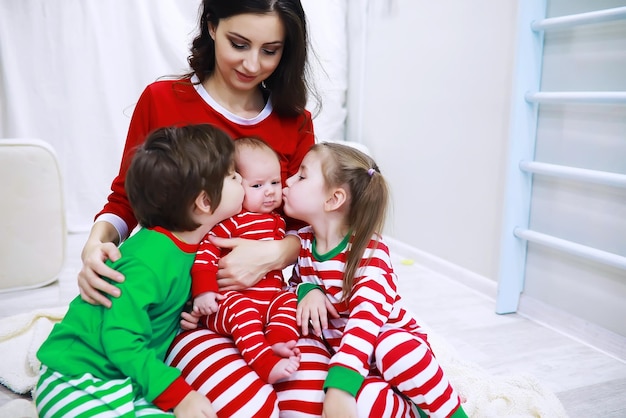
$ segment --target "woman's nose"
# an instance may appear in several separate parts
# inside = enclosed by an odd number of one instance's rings
[[[247,55],[243,63],[243,66],[246,71],[253,74],[258,72],[260,67],[259,60],[258,52],[254,51],[250,51]]]

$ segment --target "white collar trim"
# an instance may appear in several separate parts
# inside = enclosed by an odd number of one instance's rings
[[[244,118],[231,112],[218,103],[206,90],[203,85],[199,82],[199,78],[194,74],[191,78],[191,81],[196,90],[203,100],[216,111],[232,122],[241,125],[254,125],[261,122],[271,114],[272,110],[271,100],[268,100],[264,107],[258,115],[252,118]]]

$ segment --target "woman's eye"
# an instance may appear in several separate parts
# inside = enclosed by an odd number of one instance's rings
[[[229,41],[231,42],[231,46],[236,49],[245,49],[246,47],[246,45],[244,44],[240,44],[233,41]]]
[[[263,49],[263,51],[266,55],[270,55],[271,56],[276,55],[277,51],[278,50],[273,50]]]

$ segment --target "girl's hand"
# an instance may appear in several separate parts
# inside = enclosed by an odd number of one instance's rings
[[[296,314],[297,325],[302,328],[302,336],[307,336],[309,332],[309,326],[312,326],[314,335],[321,336],[323,330],[328,328],[328,314],[337,319],[339,316],[335,308],[322,291],[318,289],[313,289],[307,293],[305,297],[298,303]]]
[[[123,282],[125,278],[122,274],[105,265],[105,261],[109,259],[116,262],[122,255],[115,244],[110,242],[104,243],[98,241],[90,242],[88,241],[83,250],[82,255],[83,265],[78,275],[78,284],[81,297],[84,301],[94,305],[102,305],[108,308],[112,305],[111,301],[105,294],[115,297],[120,297],[120,290],[112,284],[103,279],[101,276],[107,277],[116,282]]]
[[[218,284],[220,291],[235,290],[242,290],[254,285],[271,270],[279,270],[295,262],[299,248],[299,239],[292,237],[286,237],[282,240],[268,241],[261,241],[238,238],[222,238],[211,236],[210,241],[218,247],[232,250],[228,254],[220,259],[218,264],[219,268],[217,275]]]
[[[325,418],[357,418],[357,414],[356,399],[349,393],[337,388],[328,388],[324,399],[322,417]]]

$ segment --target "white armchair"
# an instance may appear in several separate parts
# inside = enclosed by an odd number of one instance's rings
[[[42,286],[55,281],[63,266],[66,248],[66,229],[64,203],[61,176],[55,152],[49,144],[37,139],[0,139],[0,292],[29,289]]]

